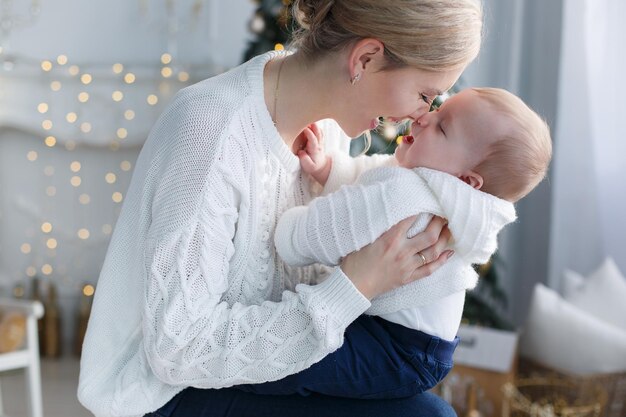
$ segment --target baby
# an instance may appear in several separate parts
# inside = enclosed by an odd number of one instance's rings
[[[474,88],[465,90],[451,97],[436,111],[425,114],[411,125],[411,134],[402,138],[393,157],[348,157],[339,153],[327,156],[320,149],[321,132],[314,126],[305,132],[308,142],[305,150],[299,154],[303,170],[313,176],[324,188],[322,195],[306,206],[292,208],[282,215],[275,232],[275,246],[280,257],[289,265],[305,265],[317,262],[329,265],[338,265],[342,257],[372,242],[395,224],[414,215],[419,215],[409,231],[409,238],[424,229],[433,215],[447,219],[455,255],[433,274],[375,298],[369,311],[346,330],[344,346],[307,370],[279,381],[249,387],[254,392],[270,394],[312,393],[363,398],[384,398],[408,396],[430,389],[445,377],[452,365],[452,355],[458,342],[456,335],[463,310],[465,291],[476,286],[477,275],[471,265],[486,263],[497,247],[497,233],[516,218],[513,203],[528,194],[545,177],[551,157],[551,140],[547,124],[519,98],[504,90],[492,88]],[[350,363],[342,360],[345,349],[352,349]],[[434,260],[418,252],[424,264]],[[358,178],[354,184],[338,186]],[[368,366],[360,365],[354,356]]]

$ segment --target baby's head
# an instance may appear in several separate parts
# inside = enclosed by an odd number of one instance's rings
[[[464,90],[445,101],[437,111],[427,113],[412,124],[410,136],[405,136],[396,150],[395,156],[401,166],[409,168],[425,167],[450,173],[474,187],[503,199],[514,202],[525,196],[545,177],[552,153],[552,148],[549,129],[545,121],[516,96],[504,90],[495,88],[473,88]]]

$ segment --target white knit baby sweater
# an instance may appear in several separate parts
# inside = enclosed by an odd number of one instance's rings
[[[322,284],[312,285],[321,267],[290,268],[277,258],[272,241],[277,218],[288,208],[310,202],[309,183],[302,177],[298,159],[287,147],[273,125],[263,97],[263,67],[276,53],[267,53],[221,75],[181,90],[155,125],[140,154],[126,198],[114,232],[100,276],[82,354],[78,395],[80,402],[97,416],[141,416],[159,408],[185,387],[215,388],[280,379],[310,366],[342,345],[344,329],[371,305],[339,268],[334,268]],[[326,123],[325,138],[337,137],[338,126]]]
[[[395,166],[382,166],[362,173],[355,184],[341,186],[338,191],[328,194],[337,184],[339,174],[330,177],[325,189],[325,195],[315,199],[307,206],[294,207],[283,214],[276,229],[275,244],[280,257],[290,265],[307,265],[317,261],[329,265],[337,265],[342,257],[372,242],[399,221],[416,214],[421,215],[409,231],[409,237],[423,230],[432,214],[446,218],[453,238],[454,257],[431,275],[379,296],[373,300],[368,314],[382,315],[417,306],[426,305],[451,294],[474,287],[478,277],[471,264],[485,264],[497,247],[497,233],[507,224],[515,220],[515,210],[512,203],[475,189],[457,178],[446,173],[425,168],[408,169]],[[333,170],[352,172],[350,176],[343,175],[343,180],[349,180],[356,173],[367,169],[367,159],[348,160],[334,155]],[[349,169],[345,166],[359,164],[363,167]],[[382,161],[369,162],[370,166]]]

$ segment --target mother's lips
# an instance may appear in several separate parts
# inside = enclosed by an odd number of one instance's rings
[[[408,135],[403,137],[403,141],[408,144],[412,144],[414,141],[414,137],[410,135]]]

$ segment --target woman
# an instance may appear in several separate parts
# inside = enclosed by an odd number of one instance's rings
[[[296,153],[303,145],[301,131],[316,120],[333,119],[322,123],[327,142],[355,136],[375,126],[380,115],[396,119],[417,118],[427,111],[434,96],[449,88],[479,51],[482,13],[474,0],[368,0],[320,1],[302,0],[294,3],[297,18],[304,28],[297,36],[298,51],[293,54],[271,52],[260,56],[228,72],[182,90],[155,125],[139,157],[101,274],[83,350],[78,395],[81,402],[97,416],[141,416],[152,412],[160,416],[330,415],[337,416],[376,415],[449,415],[453,411],[434,395],[424,394],[400,400],[361,401],[320,396],[278,397],[254,395],[229,387],[280,379],[308,367],[342,345],[344,331],[370,304],[371,298],[431,273],[446,261],[450,253],[443,250],[449,238],[443,219],[434,219],[424,232],[409,240],[405,237],[413,218],[399,223],[372,244],[348,256],[318,284],[319,267],[291,269],[276,257],[271,239],[277,219],[287,208],[308,203],[313,197],[308,180],[301,173]]]

